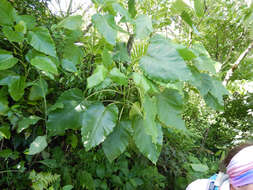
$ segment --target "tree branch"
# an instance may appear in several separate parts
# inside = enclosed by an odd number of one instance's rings
[[[253,42],[251,42],[247,48],[239,57],[231,68],[227,73],[224,79],[223,84],[223,85],[227,85],[227,84],[231,77],[233,73],[238,67],[238,66],[240,63],[247,55],[253,47]]]
[[[129,37],[127,44],[127,49],[129,56],[131,55],[131,51],[134,40],[134,36],[132,33]]]

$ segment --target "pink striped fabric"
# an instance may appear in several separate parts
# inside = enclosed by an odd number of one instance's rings
[[[248,146],[250,147],[247,147],[238,152],[232,159],[227,167],[227,174],[229,175],[229,179],[230,183],[231,184],[235,187],[239,187],[244,186],[249,184],[253,184],[253,146]]]

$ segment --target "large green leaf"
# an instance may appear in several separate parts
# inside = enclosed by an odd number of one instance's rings
[[[204,0],[194,0],[194,8],[197,16],[200,17],[204,16],[205,7],[205,3]]]
[[[69,44],[71,45],[67,45],[64,49],[63,57],[62,62],[62,67],[66,70],[70,72],[77,72],[76,65],[81,64],[82,64],[83,56],[84,56],[83,52],[81,48],[73,44]]]
[[[68,129],[80,129],[82,124],[82,122],[83,114],[86,108],[84,104],[83,103],[83,98],[82,91],[78,89],[71,89],[61,94],[56,103],[56,104],[61,105],[63,104],[63,109],[62,106],[56,106],[58,107],[48,114],[47,129],[52,135],[54,135],[64,134],[64,131]]]
[[[82,25],[82,16],[78,15],[74,16],[70,16],[64,19],[59,23],[58,22],[58,27],[62,27],[70,30],[80,30]]]
[[[91,88],[96,86],[102,83],[105,79],[108,73],[108,70],[102,65],[98,65],[93,74],[89,77],[88,76],[87,83],[88,83],[87,88]]]
[[[17,133],[21,133],[22,131],[26,129],[31,125],[35,125],[41,118],[37,116],[33,116],[34,115],[24,118],[18,122],[18,124]]]
[[[106,156],[110,162],[111,162],[124,152],[128,145],[131,131],[132,130],[130,121],[120,121],[113,131],[106,139],[103,144],[103,150]]]
[[[34,16],[28,15],[18,15],[16,19],[16,22],[19,23],[22,21],[24,22],[28,30],[32,30],[36,25],[36,20]]]
[[[148,135],[152,137],[152,142],[156,144],[157,142],[159,130],[155,121],[155,120],[157,113],[156,104],[156,100],[154,97],[152,98],[147,95],[144,97],[143,104],[144,113],[143,122],[144,126],[145,124],[145,128],[147,135]]]
[[[166,90],[157,96],[157,104],[158,114],[159,120],[163,123],[168,126],[173,127],[180,130],[186,130],[185,123],[182,118],[183,106],[183,99],[182,97],[177,90],[171,89],[166,89]]]
[[[15,21],[16,14],[15,10],[10,3],[6,0],[0,0],[0,25],[13,25],[14,19]]]
[[[158,136],[156,141],[157,143],[156,144],[152,141],[152,137],[151,136],[147,134],[146,125],[146,124],[142,119],[138,118],[136,118],[133,125],[134,127],[134,135],[133,137],[136,145],[142,154],[145,156],[155,164],[157,161],[161,151],[162,147],[163,139],[163,135],[161,126],[157,123],[156,123],[158,131]]]
[[[113,81],[116,83],[120,85],[127,85],[128,83],[128,78],[121,72],[120,71],[118,68],[113,68],[110,72],[110,77],[112,80]]]
[[[39,153],[43,151],[47,146],[48,145],[47,142],[46,138],[48,137],[44,136],[37,136],[35,140],[31,143],[28,154],[30,155],[34,155]]]
[[[51,56],[56,57],[56,52],[54,43],[47,28],[43,27],[37,27],[28,33],[28,41],[31,46],[33,46],[36,50],[44,53]]]
[[[0,50],[0,70],[3,70],[8,69],[14,66],[18,61],[18,59],[14,57],[13,56],[11,52],[1,49]]]
[[[153,33],[152,21],[148,16],[144,15],[141,15],[137,16],[137,17],[135,21],[135,30],[136,38],[139,39],[144,39],[149,36],[152,31]]]
[[[133,19],[136,15],[137,13],[135,6],[135,0],[128,0],[128,11],[130,14]]]
[[[197,88],[202,96],[205,100],[207,104],[208,105],[213,108],[217,110],[223,110],[224,103],[223,98],[224,95],[228,95],[229,93],[225,87],[223,86],[222,82],[212,77],[205,73],[200,73],[196,68],[192,67],[191,68],[191,69],[193,76],[192,80],[189,82]]]
[[[190,10],[190,7],[183,1],[185,0],[175,0],[172,5],[171,8],[171,12],[174,14],[180,14],[184,11],[186,11],[186,12]]]
[[[20,32],[14,31],[11,27],[7,26],[4,26],[2,29],[2,30],[4,34],[7,38],[9,41],[14,42],[23,42],[24,38],[24,34]]]
[[[104,15],[96,14],[92,16],[92,21],[97,29],[103,36],[106,40],[107,42],[113,45],[115,45],[116,44],[117,30],[112,26],[115,25],[113,16],[111,15]]]
[[[46,56],[37,56],[31,60],[31,64],[37,68],[37,69],[47,72],[57,75],[58,75],[58,73],[57,66],[55,64],[53,60]]]
[[[179,54],[177,51],[176,46],[169,41],[165,38],[161,36],[156,35],[151,39],[149,47],[147,53],[147,55],[143,57],[140,61],[140,66],[146,75],[152,79],[161,81],[166,82],[182,80],[187,80],[191,79],[191,73],[183,59]]]
[[[8,98],[8,93],[6,87],[2,87],[0,90],[0,115],[6,115],[9,109],[8,103],[9,105]]]
[[[25,77],[21,76],[13,76],[11,80],[11,81],[8,86],[8,90],[10,94],[13,99],[13,100],[17,101],[21,99],[23,96],[24,94],[25,84],[26,86],[25,79],[26,81]]]
[[[1,126],[0,127],[0,139],[2,137],[8,139],[10,139],[11,136],[10,127],[9,125],[3,125]]]
[[[34,101],[42,99],[43,97],[47,95],[48,91],[48,86],[47,82],[43,79],[40,80],[35,82],[31,88],[30,91],[28,98],[29,100]]]
[[[81,131],[83,144],[87,151],[103,142],[106,138],[113,130],[116,125],[118,117],[118,109],[116,105],[112,104],[106,107],[101,103],[95,103],[88,107],[88,108],[86,112],[84,113],[82,127]]]

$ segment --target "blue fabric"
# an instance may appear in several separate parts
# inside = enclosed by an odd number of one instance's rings
[[[210,181],[208,190],[219,190],[219,187],[218,187],[214,185],[217,177],[217,174],[215,174],[209,178]]]

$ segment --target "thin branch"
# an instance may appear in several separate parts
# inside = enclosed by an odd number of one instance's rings
[[[134,40],[134,36],[132,33],[129,37],[127,44],[127,50],[130,57],[131,53],[131,52]]]
[[[253,47],[253,42],[251,42],[247,48],[239,57],[231,68],[227,73],[224,79],[223,84],[226,85],[227,85],[227,84],[231,77],[233,73],[238,67],[238,66],[241,62],[247,55]]]

